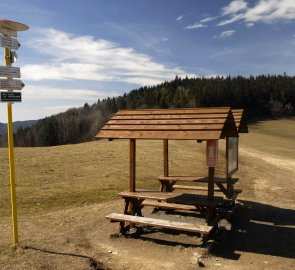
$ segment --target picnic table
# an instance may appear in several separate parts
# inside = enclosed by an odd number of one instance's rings
[[[226,107],[220,108],[158,109],[123,110],[116,113],[106,124],[97,135],[96,138],[121,139],[130,139],[130,165],[129,190],[118,193],[124,200],[124,209],[123,214],[113,213],[105,216],[113,222],[120,222],[120,233],[126,233],[132,226],[139,225],[153,226],[198,233],[206,236],[213,230],[216,223],[216,209],[225,204],[232,204],[241,190],[233,188],[239,179],[231,177],[238,169],[238,141],[239,133],[248,132],[244,119],[243,110]],[[194,140],[207,143],[207,157],[211,153],[217,153],[218,147],[217,141],[221,139],[226,139],[226,177],[216,177],[214,158],[207,158],[208,174],[207,176],[169,176],[168,159],[168,140]],[[160,191],[142,190],[136,188],[136,139],[163,139],[164,175],[155,178],[160,184]],[[199,212],[206,221],[206,225],[200,225],[143,217],[141,209],[146,206],[151,206],[155,208]],[[216,196],[214,192],[219,192],[220,196]],[[190,185],[184,185],[185,182],[190,182]],[[195,182],[199,185],[191,185]]]

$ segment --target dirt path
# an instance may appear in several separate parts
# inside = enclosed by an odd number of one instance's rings
[[[270,164],[270,165],[278,167],[279,169],[283,169],[290,170],[293,174],[295,171],[295,159],[293,160],[288,159],[277,156],[273,156],[265,155],[265,153],[259,152],[252,149],[246,148],[242,148],[242,146],[239,150],[239,153],[243,155],[247,155],[247,156],[256,158],[264,161]]]

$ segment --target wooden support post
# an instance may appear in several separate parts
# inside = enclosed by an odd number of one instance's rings
[[[214,199],[214,179],[215,167],[208,167],[208,201],[210,201]],[[214,218],[215,214],[215,207],[214,207],[211,205],[207,205],[207,213],[206,220],[207,224],[210,224],[211,220]]]
[[[209,167],[208,170],[208,200],[213,200],[214,198],[214,179],[215,167]]]
[[[229,163],[228,165],[229,161],[229,151],[228,146],[229,148],[228,136],[226,139],[226,170],[227,186],[227,192],[226,197],[229,198],[232,196],[233,190],[233,184],[231,182],[231,175],[229,173],[228,169]]]
[[[130,174],[129,191],[131,192],[135,192],[136,187],[135,183],[136,177],[136,140],[134,139],[130,139]]]
[[[168,140],[166,139],[164,140],[163,141],[163,148],[164,164],[164,175],[165,177],[169,176],[169,172],[168,157]]]

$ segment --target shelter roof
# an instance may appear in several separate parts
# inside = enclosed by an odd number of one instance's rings
[[[244,110],[242,109],[232,109],[233,116],[238,130],[238,133],[248,133],[248,127],[245,119]]]
[[[219,139],[227,137],[238,137],[237,127],[231,109],[228,107],[218,107],[214,108],[196,108],[174,109],[151,109],[129,110],[120,110],[109,120],[96,136],[98,138],[125,139],[191,139],[198,140]],[[236,120],[240,119],[241,111],[236,111]]]

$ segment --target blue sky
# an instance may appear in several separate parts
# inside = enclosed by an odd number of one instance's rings
[[[174,79],[176,75],[184,77],[227,75],[240,75],[281,74],[286,73],[293,76],[295,72],[295,0],[235,0],[231,1],[201,0],[176,1],[172,0],[73,0],[69,1],[55,0],[48,1],[26,0],[0,0],[0,18],[14,20],[31,26],[29,31],[19,33],[18,39],[22,46],[18,51],[19,59],[13,66],[21,66],[22,79],[26,85],[23,91],[23,103],[14,105],[14,120],[22,120],[37,119],[64,111],[70,107],[81,106],[86,102],[91,104],[102,98],[115,96],[144,85],[152,85]],[[6,122],[5,104],[0,104],[0,122]]]

